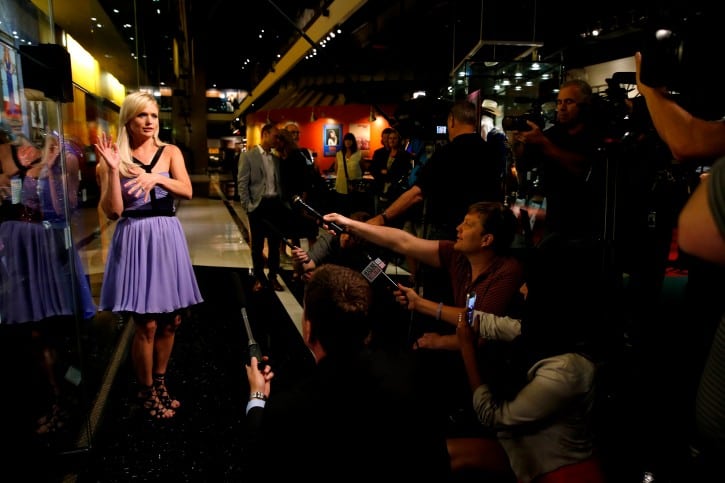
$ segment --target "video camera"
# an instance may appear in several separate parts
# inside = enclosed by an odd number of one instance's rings
[[[545,125],[545,121],[541,112],[536,112],[536,110],[532,108],[532,109],[523,114],[514,116],[505,116],[502,120],[502,127],[504,131],[529,131],[533,128],[527,124],[527,120],[536,124],[539,128],[543,129]]]
[[[713,52],[719,50],[722,42],[720,34],[721,24],[721,17],[713,12],[707,14],[703,11],[688,11],[684,6],[681,12],[650,20],[639,49],[642,54],[642,62],[640,68],[640,79],[642,83],[655,88],[665,87],[671,95],[675,96],[678,103],[695,115],[708,119],[720,119],[725,112],[725,96],[719,86],[707,85],[710,75],[708,71],[712,63]]]
[[[652,20],[646,31],[641,47],[642,59],[640,74],[640,80],[645,84],[652,87],[665,87],[671,91],[681,92],[686,88],[688,79],[697,77],[697,73],[702,72],[700,68],[706,66],[707,58],[711,51],[708,47],[707,36],[712,34],[711,29],[707,22],[713,21],[707,20],[701,11],[691,15],[682,14],[679,16]]]

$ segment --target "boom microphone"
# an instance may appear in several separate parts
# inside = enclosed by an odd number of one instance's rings
[[[248,363],[251,364],[251,358],[256,356],[260,369],[263,365],[262,360],[262,353],[260,348],[253,336],[250,325],[245,305],[246,305],[246,300],[243,289],[238,275],[236,272],[232,274],[232,279],[235,298],[240,307],[248,342],[247,347],[248,358]]]
[[[232,271],[231,276],[232,276],[233,294],[234,299],[240,309],[246,306],[247,302],[246,301],[245,293],[242,286],[238,273]]]
[[[338,235],[342,234],[345,230],[334,222],[328,222],[323,219],[323,215],[317,211],[308,204],[303,201],[299,195],[298,195],[293,198],[293,203],[297,203],[301,205],[308,213],[317,218],[319,222],[327,226]]]

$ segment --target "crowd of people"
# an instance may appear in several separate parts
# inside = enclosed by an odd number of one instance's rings
[[[619,479],[595,423],[606,417],[600,403],[610,395],[600,376],[618,354],[620,306],[608,298],[620,288],[622,275],[612,261],[607,229],[605,137],[593,121],[595,92],[583,79],[564,81],[557,93],[555,121],[545,127],[528,120],[526,129],[504,134],[493,126],[502,112],[488,100],[480,107],[465,99],[452,104],[447,119],[448,143],[426,154],[409,152],[394,127],[382,131],[382,146],[366,163],[352,133],[345,133],[336,152],[334,194],[327,188],[309,150],[299,145],[300,126],[265,124],[258,144],[239,154],[237,179],[239,200],[249,220],[254,282],[251,290],[285,290],[279,282],[281,255],[289,244],[299,282],[304,284],[302,337],[317,366],[294,386],[274,391],[275,367],[265,359],[251,358],[245,366],[249,389],[243,462],[251,475],[282,478],[290,464],[316,480],[338,481],[354,471],[360,478],[393,477],[441,481],[460,481],[472,474],[492,482],[597,483]],[[128,315],[136,326],[130,351],[140,405],[151,419],[172,419],[182,404],[167,387],[166,374],[177,330],[189,308],[202,303],[181,224],[175,216],[176,200],[192,198],[192,187],[180,149],[159,139],[159,107],[150,93],[128,94],[121,107],[117,140],[102,132],[96,146],[101,187],[100,207],[109,219],[118,221],[107,257],[98,309]],[[644,98],[657,133],[677,160],[712,158],[712,167],[679,213],[678,242],[681,250],[715,267],[725,264],[725,201],[722,188],[725,122],[699,119],[677,104],[665,91],[640,81],[641,54],[636,54],[637,88]],[[4,189],[0,233],[3,278],[43,272],[64,273],[78,260],[47,251],[43,263],[23,265],[33,244],[16,241],[58,236],[37,221],[61,221],[58,152],[66,149],[66,176],[72,176],[80,154],[51,135],[43,152],[8,142],[0,145]],[[691,389],[691,407],[676,407],[694,435],[691,444],[698,456],[692,467],[702,478],[719,474],[725,449],[725,318],[718,317],[691,331],[710,335],[695,375],[700,383]],[[35,303],[19,306],[3,283],[0,300],[3,324],[31,324],[38,341],[48,322],[73,311],[66,292],[45,287],[34,288],[58,299],[58,307]],[[509,207],[509,171],[513,161],[519,174],[520,194],[544,206],[533,225],[524,211]],[[377,274],[385,269],[384,257],[393,253],[405,258],[412,276],[404,283]],[[60,415],[56,403],[38,424],[38,432],[50,431]],[[363,204],[353,196],[365,172],[373,175]],[[84,317],[97,311],[81,276]],[[325,207],[321,219],[311,215],[300,202]],[[536,186],[526,186],[527,171],[539,177]],[[53,362],[52,350],[45,347],[45,362]],[[310,240],[310,249],[301,248],[302,238]]]
[[[621,273],[612,261],[605,218],[607,137],[595,121],[595,95],[588,83],[580,79],[567,80],[557,92],[556,119],[546,126],[527,121],[527,130],[508,132],[505,141],[469,100],[454,103],[448,116],[449,143],[435,150],[416,174],[414,182],[391,198],[385,197],[404,172],[401,167],[413,165],[408,154],[402,162],[397,149],[399,135],[392,127],[383,132],[384,148],[374,153],[370,168],[377,197],[372,211],[350,213],[350,207],[339,203],[323,217],[324,233],[318,248],[292,250],[307,284],[313,284],[322,266],[326,277],[345,266],[362,273],[366,259],[347,258],[345,246],[387,250],[417,260],[421,274],[387,292],[414,319],[404,342],[429,383],[447,396],[434,399],[427,420],[433,441],[445,441],[448,478],[483,472],[491,481],[600,482],[622,479],[596,423],[613,416],[602,401],[616,396],[601,373],[618,363],[622,306],[612,303],[611,295],[621,288]],[[692,424],[698,460],[688,469],[709,476],[722,455],[722,322],[711,340],[714,341],[709,357],[702,364],[702,379],[691,409],[697,416],[685,424]],[[716,157],[722,152],[716,141],[722,122],[695,119],[660,90],[638,84],[655,121],[655,128],[676,159]],[[715,168],[680,213],[681,249],[710,261],[721,264],[717,185],[710,181],[719,173]],[[253,395],[249,411],[265,411],[268,396],[272,402],[270,369],[258,370],[254,364],[246,366]],[[512,210],[506,197],[509,167],[516,163],[520,193],[543,208],[536,212],[536,222],[525,217],[525,211]],[[317,306],[330,306],[338,302],[306,299],[303,323],[314,328]],[[422,205],[425,231],[402,230],[407,215]],[[371,355],[378,334],[371,319],[363,332]],[[352,160],[343,149],[338,159],[338,180],[351,178],[339,165]],[[658,464],[644,451],[635,471]],[[320,364],[328,357],[306,339]],[[484,116],[501,116],[495,106],[485,106]],[[536,186],[526,184],[528,171],[537,177]],[[367,166],[355,160],[355,177]],[[397,426],[385,433],[399,438]],[[372,312],[380,298],[370,298]],[[265,426],[254,417],[258,432]],[[473,311],[466,307],[474,294]]]

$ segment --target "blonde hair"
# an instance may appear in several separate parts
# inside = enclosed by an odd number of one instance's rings
[[[121,160],[119,168],[120,174],[125,177],[135,177],[132,168],[135,166],[132,153],[131,136],[127,129],[127,124],[137,116],[147,105],[151,103],[159,110],[158,103],[152,94],[145,92],[139,91],[127,95],[122,104],[119,116],[119,125],[118,144],[120,159]],[[159,135],[160,124],[157,122],[156,128],[153,135],[154,145],[158,147],[167,144],[160,140]]]

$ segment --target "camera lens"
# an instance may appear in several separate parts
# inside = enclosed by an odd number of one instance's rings
[[[521,115],[519,116],[505,116],[502,120],[502,126],[505,131],[528,131],[532,129],[527,123],[527,116]]]
[[[673,86],[677,74],[680,70],[682,61],[683,45],[679,35],[669,28],[658,28],[653,30],[645,40],[642,51],[642,60],[640,72],[641,81],[651,87]]]

